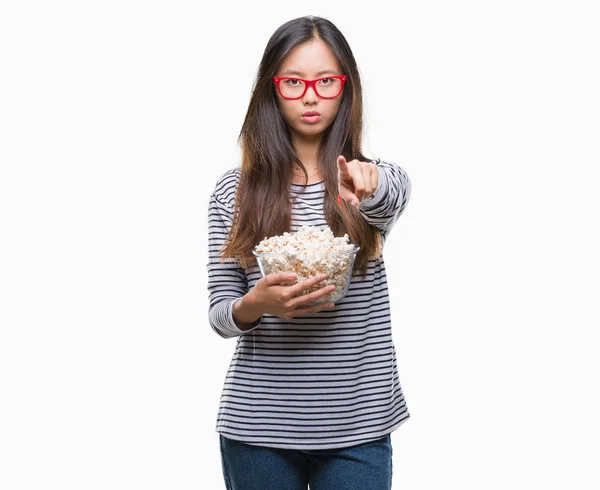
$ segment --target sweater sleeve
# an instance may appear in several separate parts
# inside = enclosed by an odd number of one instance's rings
[[[362,214],[368,223],[377,227],[381,232],[384,238],[387,236],[406,207],[411,194],[411,182],[407,174],[401,167],[394,163],[378,160],[374,162],[377,165],[379,173],[378,185],[374,192],[367,198],[363,199],[358,205],[358,209]]]
[[[248,292],[247,276],[243,268],[232,258],[226,258],[223,262],[219,252],[226,239],[230,227],[232,223],[233,211],[226,205],[213,193],[210,197],[208,215],[208,263],[207,267],[208,277],[209,307],[208,317],[210,325],[217,334],[224,338],[230,338],[246,334],[260,325],[262,317],[252,324],[248,330],[242,330],[236,325],[232,313],[233,304]]]

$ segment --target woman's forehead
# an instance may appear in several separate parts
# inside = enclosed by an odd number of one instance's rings
[[[279,71],[281,76],[318,77],[330,74],[339,74],[340,68],[339,64],[335,56],[329,47],[321,40],[314,40],[309,42],[298,45],[284,58]]]

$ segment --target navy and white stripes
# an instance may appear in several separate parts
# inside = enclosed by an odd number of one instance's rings
[[[384,259],[370,260],[365,279],[354,276],[347,294],[333,309],[285,320],[266,313],[248,330],[242,332],[232,318],[232,304],[249,291],[262,276],[256,265],[246,271],[229,258],[222,263],[218,253],[231,225],[234,199],[240,176],[239,168],[233,168],[219,178],[209,202],[209,259],[208,263],[209,323],[217,334],[225,338],[237,337],[237,344],[225,380],[218,413],[216,430],[224,436],[251,444],[292,449],[322,449],[354,445],[374,440],[391,432],[408,419],[409,415],[398,376],[391,326],[391,317]],[[357,206],[368,222],[379,228],[384,241],[406,206],[410,196],[410,179],[398,165],[378,160],[379,183],[375,192]],[[328,227],[323,214],[324,184],[320,182],[307,185],[289,184],[292,207],[292,233],[304,225]]]

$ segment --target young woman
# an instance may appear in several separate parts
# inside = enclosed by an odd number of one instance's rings
[[[406,206],[411,191],[409,176],[395,163],[369,159],[361,153],[362,125],[362,87],[355,59],[343,34],[328,20],[311,16],[291,20],[277,29],[266,46],[240,136],[242,164],[220,175],[209,201],[209,261],[208,266],[209,324],[223,338],[237,337],[237,344],[224,384],[217,422],[226,488],[236,490],[306,490],[309,483],[311,490],[383,490],[391,488],[392,454],[390,434],[410,417],[397,373],[385,266],[382,251],[385,240]],[[336,237],[347,233],[351,242],[360,245],[348,294],[336,304],[308,305],[331,290],[323,286],[305,296],[300,293],[326,278],[318,276],[290,286],[290,274],[276,273],[262,277],[251,250],[264,238],[298,230],[303,224],[332,230]]]

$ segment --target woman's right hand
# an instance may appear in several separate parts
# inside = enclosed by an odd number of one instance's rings
[[[290,319],[300,315],[317,312],[335,307],[333,303],[327,302],[316,305],[306,305],[312,302],[336,289],[334,285],[326,286],[306,294],[302,292],[326,279],[327,275],[319,275],[290,286],[281,284],[293,280],[289,273],[281,272],[266,275],[259,280],[248,294],[252,294],[252,302],[257,305],[262,312],[271,314],[284,319]]]

